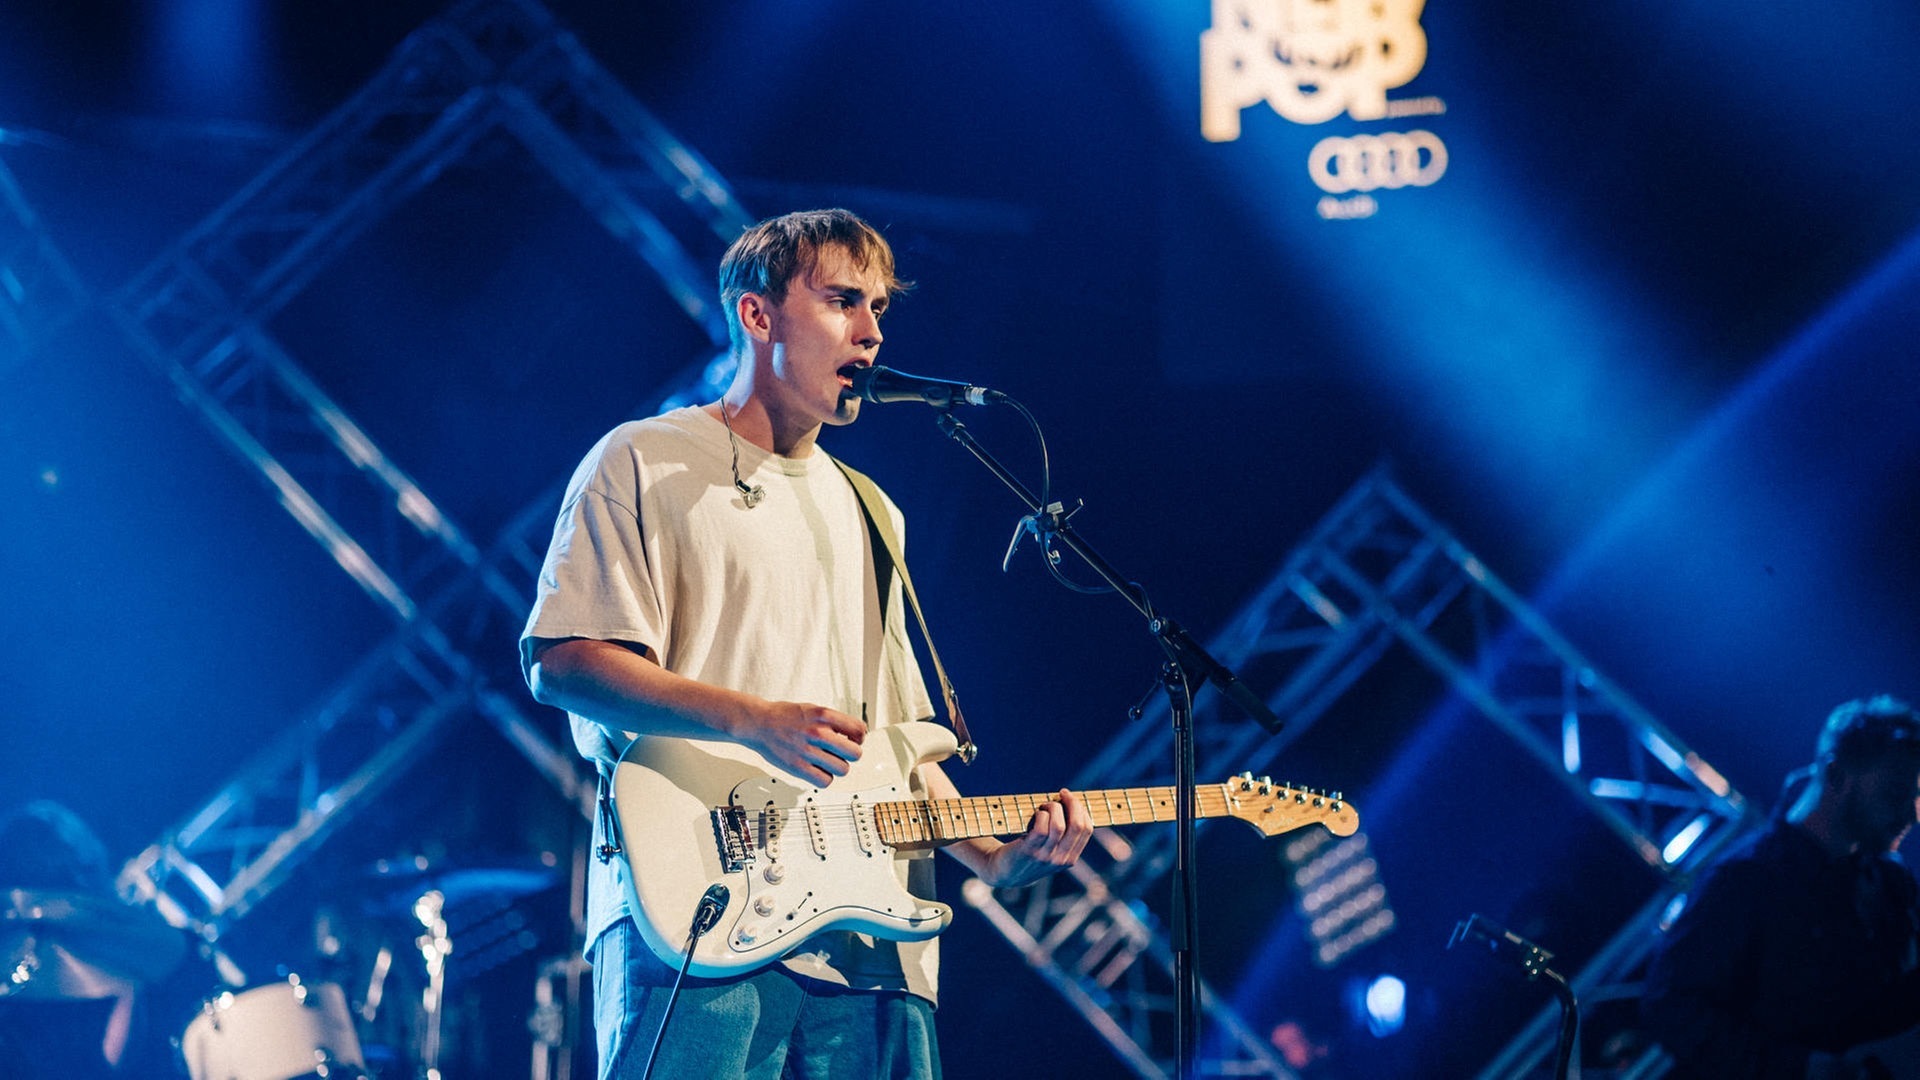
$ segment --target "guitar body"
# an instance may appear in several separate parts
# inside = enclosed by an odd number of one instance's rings
[[[699,901],[710,884],[726,886],[727,903],[716,924],[695,945],[689,972],[709,978],[741,974],[776,960],[815,934],[831,930],[859,931],[895,941],[925,940],[942,932],[953,918],[949,906],[913,897],[897,877],[895,849],[882,841],[871,809],[876,802],[911,799],[907,775],[919,763],[942,760],[956,750],[952,732],[928,721],[888,726],[870,734],[850,772],[819,789],[781,773],[753,750],[731,743],[642,737],[634,742],[616,767],[612,788],[614,807],[633,883],[630,905],[643,938],[657,957],[677,968],[686,957],[685,946]]]

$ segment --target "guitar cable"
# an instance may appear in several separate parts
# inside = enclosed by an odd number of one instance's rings
[[[698,940],[716,924],[729,902],[730,891],[724,883],[714,883],[705,891],[698,904],[691,926],[684,960],[669,993],[668,1000],[642,1075],[642,1080],[651,1079],[661,1045],[684,981],[690,967]]]

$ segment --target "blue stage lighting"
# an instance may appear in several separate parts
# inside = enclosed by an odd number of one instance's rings
[[[1397,1032],[1404,1026],[1407,989],[1402,979],[1390,974],[1382,974],[1367,985],[1363,998],[1366,1021],[1369,1032],[1376,1037],[1384,1038]]]
[[[1291,867],[1296,907],[1314,947],[1313,961],[1322,968],[1332,968],[1352,952],[1390,933],[1398,923],[1364,831],[1340,841],[1323,830],[1307,830],[1281,847],[1280,858]]]
[[[274,24],[270,7],[255,0],[169,0],[154,7],[154,33],[149,37],[147,64],[151,95],[160,103],[186,112],[233,117],[271,106],[279,82],[273,78],[270,40]]]

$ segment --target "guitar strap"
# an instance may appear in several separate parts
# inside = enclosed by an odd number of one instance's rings
[[[946,711],[959,743],[957,755],[963,763],[971,764],[977,754],[977,748],[971,739],[952,684],[943,665],[919,603],[897,539],[898,535],[884,497],[875,483],[864,474],[829,454],[830,459],[845,474],[859,499],[871,535],[883,623],[892,574],[898,573],[906,600],[919,626],[941,686]]]

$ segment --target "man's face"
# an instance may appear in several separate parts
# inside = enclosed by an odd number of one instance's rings
[[[789,284],[785,298],[768,311],[774,385],[768,388],[768,406],[799,425],[849,424],[857,417],[860,400],[851,395],[848,373],[854,366],[872,366],[882,339],[879,321],[889,302],[885,278],[874,265],[861,271],[844,247],[833,245],[821,248],[810,271],[796,276]]]
[[[1853,838],[1869,851],[1882,852],[1895,849],[1916,821],[1916,813],[1920,811],[1920,764],[1906,754],[1891,757],[1849,769],[1850,780],[1846,792],[1845,822]]]

